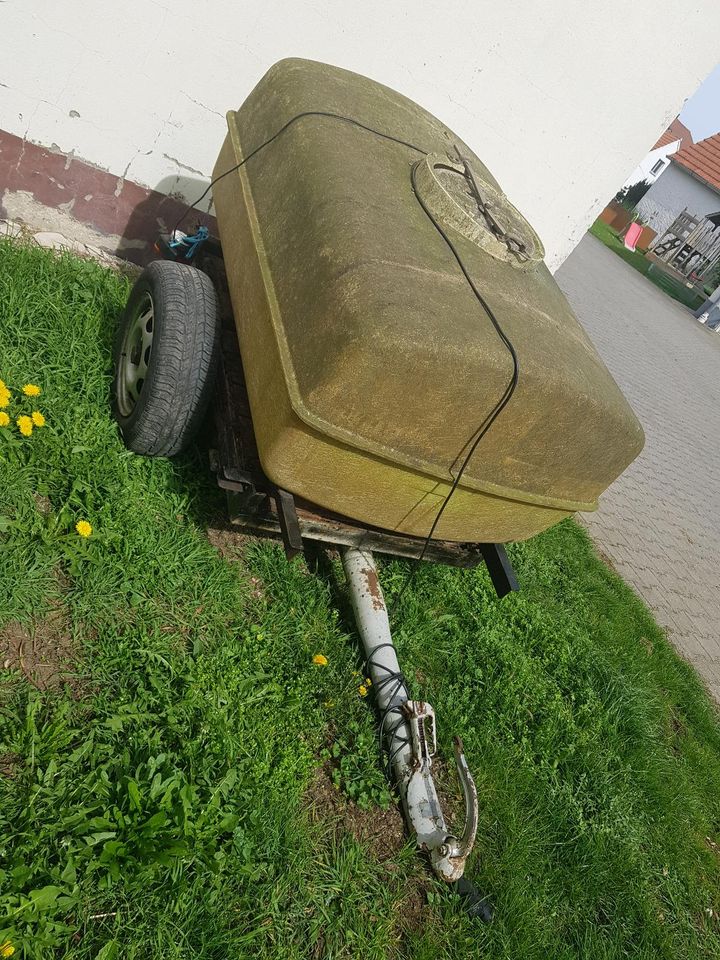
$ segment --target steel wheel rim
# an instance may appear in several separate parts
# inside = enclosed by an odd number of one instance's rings
[[[151,354],[154,329],[154,303],[150,293],[146,291],[126,328],[123,340],[119,363],[117,385],[117,401],[120,414],[126,417],[131,415],[137,404],[148,374],[148,368]]]

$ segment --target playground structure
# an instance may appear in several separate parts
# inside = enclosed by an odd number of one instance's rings
[[[720,267],[720,212],[706,217],[700,217],[691,213],[685,208],[652,246],[648,255],[654,262],[672,274],[685,280],[687,285],[698,286],[699,293]]]

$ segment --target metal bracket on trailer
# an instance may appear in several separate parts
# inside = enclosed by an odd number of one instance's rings
[[[278,516],[285,552],[288,560],[292,560],[296,556],[304,552],[303,542],[293,495],[286,491],[278,488],[277,493]]]
[[[492,583],[499,598],[501,599],[509,593],[519,590],[518,581],[504,546],[500,544],[480,544],[479,547],[486,565]]]

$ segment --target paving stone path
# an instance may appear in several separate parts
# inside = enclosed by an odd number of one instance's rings
[[[616,569],[649,606],[681,654],[694,665],[720,703],[720,336],[699,325],[692,315],[590,235],[586,236],[555,276],[612,373],[632,405],[646,432],[646,447],[639,458],[603,497],[598,512],[582,517],[594,541]]]

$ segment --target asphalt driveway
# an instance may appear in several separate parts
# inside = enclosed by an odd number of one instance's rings
[[[720,336],[697,323],[691,313],[662,292],[593,237],[587,235],[555,276],[642,423],[646,434],[646,447],[639,458],[602,498],[599,512],[582,517],[597,545],[623,577],[649,605],[682,655],[693,663],[720,702]]]

